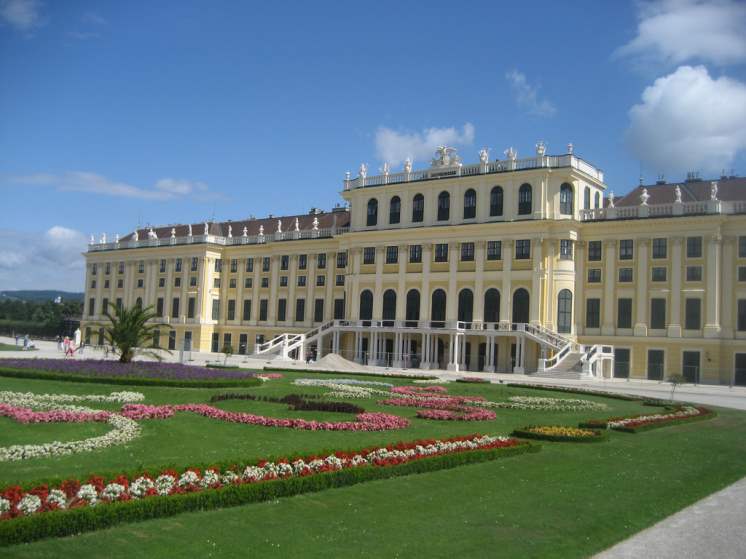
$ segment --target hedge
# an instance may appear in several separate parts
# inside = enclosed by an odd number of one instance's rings
[[[478,463],[505,457],[540,451],[540,446],[526,443],[518,446],[463,452],[420,459],[398,465],[382,467],[373,466],[347,469],[304,477],[294,477],[263,482],[227,486],[213,490],[112,503],[97,507],[89,507],[49,512],[0,522],[0,545],[10,545],[28,542],[45,538],[66,536],[105,528],[126,522],[133,522],[176,515],[185,512],[211,510],[277,499],[283,497],[354,485],[360,483],[452,468],[467,464]]]
[[[608,431],[594,430],[594,435],[587,437],[581,437],[554,435],[547,435],[526,430],[522,429],[516,429],[511,434],[512,436],[527,439],[541,440],[553,442],[569,442],[588,443],[601,442],[608,439]]]
[[[166,387],[199,388],[232,388],[241,387],[246,388],[262,385],[262,380],[251,377],[240,380],[223,379],[219,380],[187,380],[129,377],[98,377],[41,371],[0,367],[0,377],[47,380],[102,384]]]

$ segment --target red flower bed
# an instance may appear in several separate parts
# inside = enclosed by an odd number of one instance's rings
[[[445,410],[439,409],[426,409],[418,410],[416,416],[424,419],[441,420],[472,421],[477,421],[492,420],[496,418],[495,412],[489,410],[478,408],[461,408],[460,411]]]

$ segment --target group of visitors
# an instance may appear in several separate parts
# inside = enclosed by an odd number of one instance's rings
[[[67,336],[57,336],[57,346],[59,351],[64,351],[65,357],[73,357],[77,353],[82,355],[84,350],[85,344],[81,342],[77,347],[75,342],[76,341]]]
[[[24,335],[20,335],[16,334],[15,337],[15,343],[17,347],[21,340],[23,345],[23,350],[26,351],[31,350],[36,348],[35,344],[31,340],[29,334]]]

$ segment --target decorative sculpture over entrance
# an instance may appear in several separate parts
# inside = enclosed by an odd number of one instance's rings
[[[444,146],[440,146],[436,148],[435,156],[431,162],[432,167],[446,167],[461,166],[461,158],[457,155],[457,151],[455,148]]]

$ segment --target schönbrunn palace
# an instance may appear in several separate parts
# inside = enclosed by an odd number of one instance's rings
[[[693,176],[683,183],[640,186],[620,198],[607,191],[602,171],[575,155],[570,144],[565,155],[547,155],[540,141],[533,156],[520,159],[511,148],[503,160],[490,160],[486,150],[480,151],[478,164],[463,164],[453,148],[440,147],[428,169],[414,170],[408,160],[402,172],[369,176],[364,164],[356,178],[346,176],[342,193],[346,206],[299,215],[142,228],[115,240],[92,241],[88,249],[83,330],[87,343],[103,344],[100,326],[108,303],[153,306],[159,326],[155,340],[164,348],[220,352],[227,343],[238,353],[289,359],[337,353],[348,359],[371,365],[463,371],[513,372],[562,377],[625,377],[661,379],[680,373],[690,382],[746,385],[746,179],[727,177],[705,182]]]

